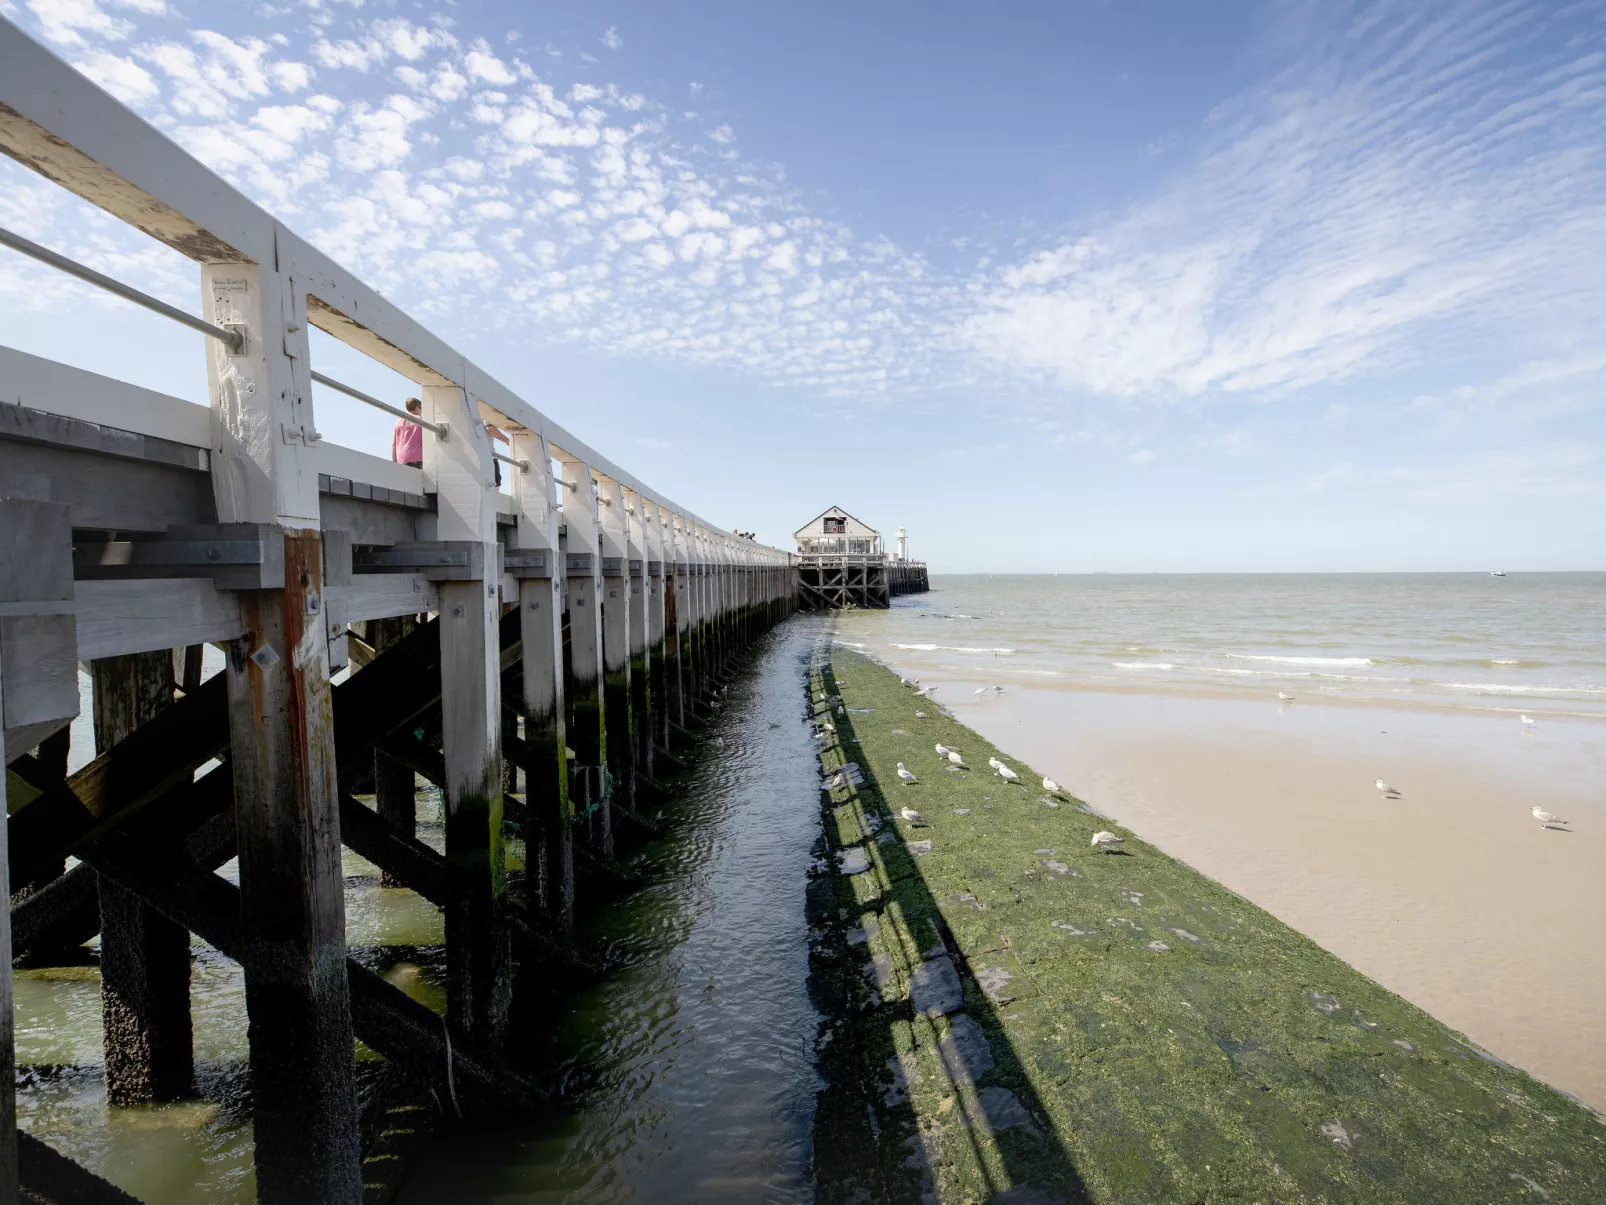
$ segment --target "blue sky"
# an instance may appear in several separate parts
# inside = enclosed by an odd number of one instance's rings
[[[783,545],[790,530],[833,502],[890,532],[899,522],[938,571],[1601,569],[1606,528],[1606,3],[860,3],[230,4],[169,0],[0,0],[3,12],[562,423],[697,513]],[[204,401],[202,358],[195,338],[3,252],[0,288],[6,343]],[[0,223],[183,304],[197,304],[196,270],[8,162],[0,166]],[[335,395],[319,394],[318,425],[332,440],[384,452],[389,422]],[[317,366],[385,396],[404,396],[406,383],[320,337]]]

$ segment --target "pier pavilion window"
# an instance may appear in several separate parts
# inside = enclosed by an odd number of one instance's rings
[[[846,534],[846,517],[828,516],[824,520],[823,530],[826,535],[841,534]]]

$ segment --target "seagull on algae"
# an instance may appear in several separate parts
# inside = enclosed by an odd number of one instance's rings
[[[897,764],[897,775],[900,780],[906,784],[918,783],[917,777],[906,768],[905,764],[900,761]]]
[[[1092,835],[1091,847],[1097,850],[1111,851],[1117,845],[1125,840],[1111,831],[1101,830]]]
[[[949,750],[946,755],[948,761],[953,765],[962,769],[968,769],[964,762],[960,753],[956,750]]]
[[[1042,780],[1042,786],[1044,790],[1052,794],[1058,794],[1062,789],[1055,781],[1045,776]]]
[[[900,814],[903,820],[913,826],[924,826],[926,822],[921,814],[917,811],[907,807],[902,807]]]
[[[936,753],[940,756],[946,757],[950,753],[955,751],[955,750],[939,742],[934,747]]]
[[[997,772],[1006,782],[1015,783],[1019,781],[1019,775],[1013,770],[1005,764],[999,763],[996,768]]]

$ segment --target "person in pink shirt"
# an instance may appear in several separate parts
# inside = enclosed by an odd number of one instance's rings
[[[419,425],[398,418],[393,429],[392,456],[394,461],[414,467],[422,468],[422,429]],[[422,409],[421,398],[407,398],[405,405],[408,412],[414,415],[421,415]]]

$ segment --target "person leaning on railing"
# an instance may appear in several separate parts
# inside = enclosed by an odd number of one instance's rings
[[[397,419],[393,431],[392,460],[416,468],[422,468],[422,427],[404,419]],[[406,399],[405,406],[410,415],[421,416],[422,411],[421,398],[414,397]]]

